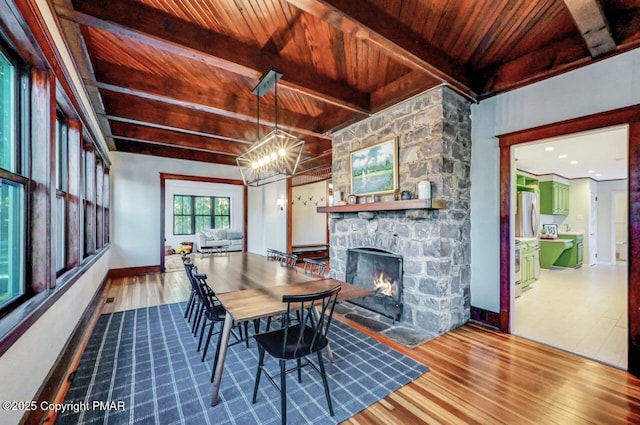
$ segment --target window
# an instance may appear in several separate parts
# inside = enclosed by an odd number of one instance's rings
[[[67,236],[66,216],[67,212],[68,166],[68,133],[66,119],[59,113],[56,120],[56,189],[55,228],[55,256],[56,272],[59,274],[65,270],[67,266],[66,242]]]
[[[16,156],[17,155],[16,130],[16,74],[15,66],[10,62],[4,54],[0,50],[0,168],[12,172],[16,172],[17,165]]]
[[[25,225],[26,213],[26,190],[29,181],[23,174],[23,160],[22,149],[25,144],[22,140],[23,135],[22,126],[29,120],[22,107],[22,100],[29,98],[26,94],[27,84],[21,85],[24,73],[10,55],[6,53],[0,39],[0,316],[4,313],[26,293],[25,271],[26,243]]]
[[[24,270],[25,235],[24,226],[24,213],[25,209],[24,200],[24,187],[16,183],[0,179],[0,310],[25,293]]]
[[[181,195],[174,195],[174,235],[185,235],[194,234],[208,228],[226,228],[230,227],[230,197],[213,197]]]

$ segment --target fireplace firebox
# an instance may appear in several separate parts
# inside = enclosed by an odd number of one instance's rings
[[[402,312],[402,294],[403,256],[377,248],[353,248],[347,250],[346,281],[352,284],[374,291],[374,295],[353,300],[350,302],[390,318],[395,321],[400,319]]]

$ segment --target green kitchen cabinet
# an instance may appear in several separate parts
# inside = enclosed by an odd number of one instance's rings
[[[569,215],[569,204],[570,190],[568,185],[554,181],[539,182],[540,196],[540,214],[563,215]]]
[[[568,240],[573,241],[573,247],[563,252],[554,264],[558,266],[577,268],[583,264],[583,233],[572,232],[574,233],[561,233],[558,235],[559,239]]]
[[[521,241],[521,255],[520,259],[521,273],[521,284],[523,289],[530,285],[535,279],[535,253],[534,248],[536,243],[532,241]]]

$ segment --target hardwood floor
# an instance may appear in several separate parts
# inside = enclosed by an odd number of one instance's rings
[[[640,381],[624,371],[515,336],[498,332],[475,324],[466,325],[413,349],[408,349],[338,315],[337,319],[348,323],[380,341],[429,366],[430,371],[415,381],[395,392],[343,423],[356,425],[402,423],[457,424],[640,424]],[[114,297],[114,303],[104,304],[103,313],[187,300],[189,293],[189,286],[184,272],[163,273],[110,280],[105,290],[105,297]]]

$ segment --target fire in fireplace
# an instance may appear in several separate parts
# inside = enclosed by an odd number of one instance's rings
[[[402,313],[402,291],[403,257],[388,251],[375,248],[355,248],[347,250],[346,282],[374,291],[374,295],[353,300],[353,303],[395,320],[399,320]]]

